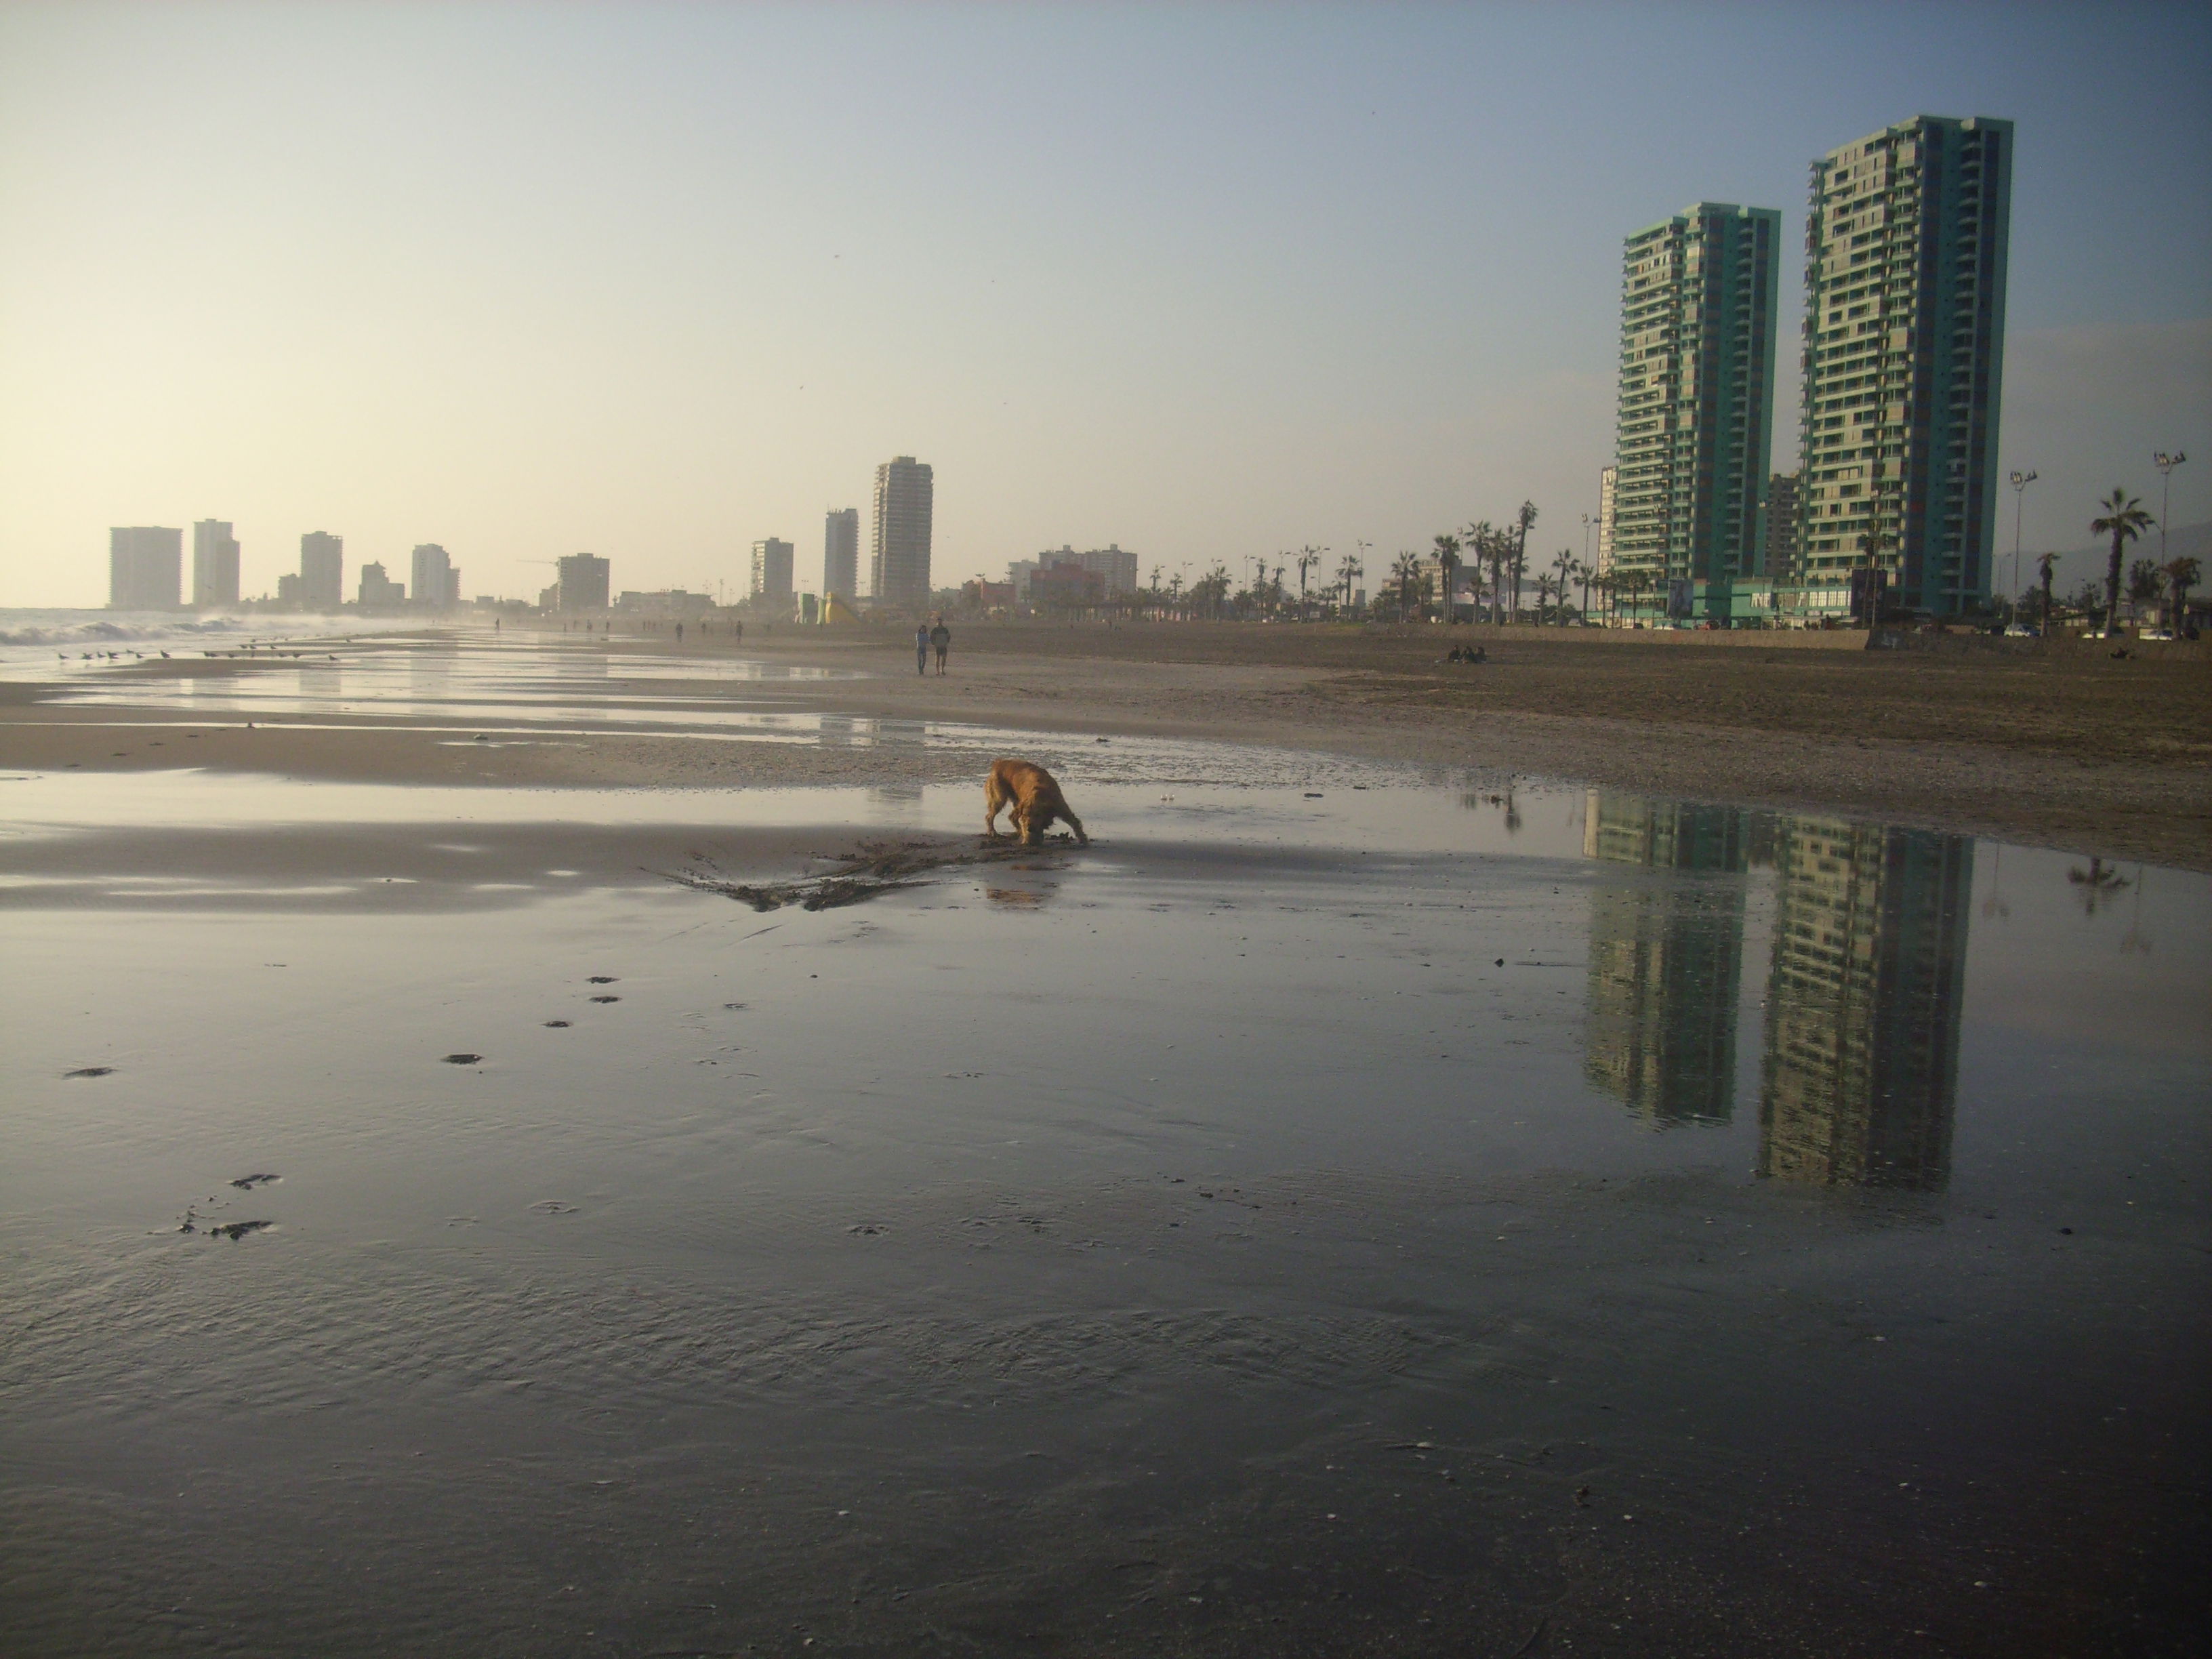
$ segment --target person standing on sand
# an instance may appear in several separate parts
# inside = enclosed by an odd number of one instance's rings
[[[929,634],[930,642],[934,650],[938,676],[942,677],[946,673],[946,664],[951,637],[949,628],[939,615]]]
[[[917,660],[917,675],[926,675],[927,671],[927,659],[930,644],[930,630],[927,622],[918,624],[915,636]]]

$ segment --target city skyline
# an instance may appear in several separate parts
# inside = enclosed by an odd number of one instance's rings
[[[2185,69],[2212,40],[2202,15],[2125,7],[2085,16],[1964,8],[1914,13],[1912,54],[1837,59],[1830,12],[1776,9],[1753,32],[1671,11],[1592,21],[1571,11],[1013,12],[319,8],[261,16],[183,6],[0,9],[0,196],[19,232],[0,287],[12,372],[0,395],[0,605],[100,604],[106,527],[223,517],[242,547],[242,591],[269,592],[303,526],[338,522],[365,558],[401,564],[427,528],[462,553],[479,591],[527,595],[549,556],[594,546],[645,587],[740,584],[750,541],[854,495],[884,454],[924,453],[958,481],[936,524],[933,579],[946,586],[1043,545],[1121,541],[1174,572],[1301,544],[1424,548],[1436,529],[1535,500],[1565,546],[1613,444],[1619,233],[1696,199],[1781,204],[1786,244],[1802,230],[1805,166],[1859,135],[1933,112],[1992,112],[2018,124],[2000,470],[2033,465],[2027,544],[2083,547],[2089,503],[2117,482],[2149,496],[2151,452],[2212,442],[2212,219],[2202,180],[2212,123]],[[775,137],[776,110],[812,106],[831,70],[863,93],[850,128],[801,142]],[[1693,65],[1734,101],[1632,117],[1631,88]],[[2065,68],[2095,53],[2141,64],[2140,114],[2113,115]],[[1786,349],[1776,376],[1775,465],[1796,454],[1800,371]],[[237,118],[217,127],[174,118],[205,83],[228,86]],[[1470,69],[1502,58],[1522,66],[1512,86],[1469,98]],[[1777,315],[1802,314],[1802,273],[1785,256]],[[2212,518],[2186,473],[2175,481],[2177,523]]]

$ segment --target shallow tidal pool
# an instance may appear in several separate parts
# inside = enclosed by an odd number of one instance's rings
[[[0,1648],[9,1653],[2179,1653],[2203,1610],[2185,1563],[2203,1557],[2212,884],[2201,877],[1832,819],[1525,785],[1437,787],[1344,763],[1253,763],[1240,787],[1065,743],[1052,754],[1095,837],[832,910],[760,912],[662,878],[685,860],[789,876],[863,838],[973,835],[978,793],[459,791],[282,784],[185,772],[12,779],[0,868],[4,924]]]

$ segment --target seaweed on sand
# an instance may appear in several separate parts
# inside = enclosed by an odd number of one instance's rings
[[[690,867],[682,871],[656,872],[682,885],[731,897],[762,913],[794,904],[805,910],[817,911],[862,902],[884,893],[927,884],[932,872],[958,866],[1006,861],[1074,846],[1073,836],[1048,836],[1040,846],[1026,846],[1016,840],[965,838],[950,842],[863,842],[853,853],[824,856],[833,867],[820,874],[779,883],[745,883],[732,879],[706,854],[694,853]]]

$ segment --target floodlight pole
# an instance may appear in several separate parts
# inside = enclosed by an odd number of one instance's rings
[[[2008,598],[2008,616],[2016,621],[2016,600],[2021,551],[2021,523],[2024,512],[2024,492],[2027,486],[2039,477],[2034,469],[2014,471],[2009,474],[2009,482],[2015,493],[2016,501],[2015,526],[2015,549],[2013,567],[2014,573]]]
[[[2160,561],[2162,565],[2167,562],[2167,520],[2170,514],[2170,488],[2172,470],[2187,460],[2185,453],[2178,450],[2172,453],[2160,452],[2154,454],[2154,463],[2162,477],[2162,495],[2160,526],[2161,534]]]

